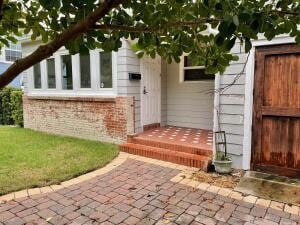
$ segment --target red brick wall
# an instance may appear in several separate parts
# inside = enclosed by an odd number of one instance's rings
[[[63,97],[34,97],[24,96],[24,127],[32,129],[60,135],[72,136],[82,138],[109,142],[114,143],[121,143],[126,141],[127,135],[134,133],[134,101],[133,97],[99,98]]]

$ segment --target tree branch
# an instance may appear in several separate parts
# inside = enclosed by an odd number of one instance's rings
[[[289,15],[298,16],[299,18],[300,14],[300,13],[288,11],[274,10],[269,11],[272,13],[276,13],[285,15]]]
[[[129,32],[133,32],[137,33],[142,32],[148,33],[155,32],[162,32],[166,29],[170,28],[171,27],[193,27],[198,26],[201,24],[209,23],[214,22],[219,22],[223,20],[221,19],[207,18],[202,18],[202,19],[190,21],[179,21],[167,23],[161,26],[152,27],[140,26],[119,25],[109,24],[97,24],[93,26],[94,29],[107,30],[125,31]]]
[[[83,20],[63,32],[47,44],[43,45],[38,48],[31,54],[26,57],[16,61],[3,73],[0,76],[0,88],[1,88],[10,83],[17,75],[21,73],[35,64],[49,57],[60,48],[66,44],[70,41],[76,38],[90,30],[94,25],[97,21],[107,14],[111,9],[115,8],[128,0],[106,0],[100,5],[91,13]]]
[[[3,3],[4,5],[3,1],[5,0],[0,0],[0,22],[2,20],[3,16]]]

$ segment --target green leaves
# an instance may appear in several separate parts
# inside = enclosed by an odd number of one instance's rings
[[[195,64],[204,64],[210,73],[224,72],[231,60],[237,60],[230,52],[238,39],[244,42],[245,51],[249,52],[252,47],[251,40],[258,39],[258,34],[262,34],[269,40],[273,39],[276,35],[287,34],[295,38],[296,42],[300,44],[300,33],[298,29],[300,22],[299,14],[300,10],[299,0],[290,0],[273,2],[265,0],[261,1],[217,0],[167,0],[141,0],[139,1],[128,1],[120,7],[110,12],[98,21],[98,24],[119,27],[120,29],[113,28],[109,29],[89,29],[85,34],[75,38],[71,38],[65,47],[73,54],[86,52],[91,49],[101,48],[105,51],[117,51],[122,45],[121,39],[129,39],[137,41],[133,48],[139,58],[146,54],[152,57],[159,55],[170,64],[172,61],[179,62],[181,54],[186,53],[191,55]],[[3,18],[0,22],[0,46],[7,45],[9,41],[16,42],[15,37],[27,34],[34,40],[41,39],[45,44],[67,29],[82,21],[100,5],[98,0],[24,0],[22,1],[5,1]]]
[[[233,22],[235,26],[239,26],[239,19],[237,15],[235,15],[232,17],[233,21]]]

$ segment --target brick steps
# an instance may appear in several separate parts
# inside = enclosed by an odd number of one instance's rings
[[[170,162],[187,166],[196,167],[201,169],[205,171],[207,171],[211,163],[211,157],[210,157],[203,155],[192,154],[168,149],[133,143],[125,143],[127,144],[120,145],[120,150],[131,154],[139,155],[155,159],[157,159]]]
[[[213,151],[211,149],[207,149],[200,147],[197,148],[192,146],[186,145],[174,144],[160,141],[156,141],[150,140],[140,137],[135,137],[128,139],[128,142],[131,143],[149,146],[154,147],[167,149],[175,151],[181,152],[198,155],[210,157],[213,155]]]

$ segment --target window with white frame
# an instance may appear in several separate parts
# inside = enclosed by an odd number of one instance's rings
[[[213,74],[207,74],[205,71],[205,67],[203,66],[198,65],[193,65],[192,62],[191,58],[188,56],[184,56],[182,61],[182,65],[181,78],[181,82],[187,82],[204,81],[213,80],[215,79],[215,75]]]
[[[114,86],[115,72],[114,66],[115,62],[115,58],[113,52],[103,52],[100,50],[91,50],[89,54],[82,54],[70,55],[64,49],[54,54],[54,56],[43,61],[37,64],[32,67],[32,83],[30,87],[32,87],[31,92],[33,94],[53,95],[60,94],[64,95],[65,94],[77,95],[94,94],[114,95],[116,90]]]
[[[21,44],[16,44],[10,43],[9,47],[5,48],[5,60],[8,61],[14,62],[15,61],[21,58],[22,58],[22,53]]]

